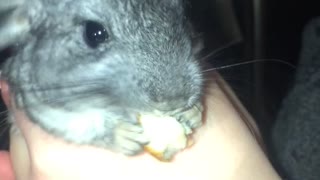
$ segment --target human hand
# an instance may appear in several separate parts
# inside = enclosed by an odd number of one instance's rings
[[[22,110],[18,110],[9,99],[9,91],[5,89],[7,85],[2,83],[2,95],[7,105],[14,114],[16,124],[22,132],[21,134],[11,133],[10,154],[12,162],[17,180],[46,180],[57,179],[61,180],[68,179],[84,180],[113,178],[114,179],[132,179],[139,178],[140,180],[151,179],[164,179],[207,180],[211,179],[228,180],[248,180],[252,179],[267,180],[280,179],[270,164],[270,163],[243,121],[240,115],[225,95],[217,85],[213,84],[208,88],[204,104],[204,126],[198,130],[194,137],[196,144],[189,149],[177,154],[174,160],[169,163],[160,162],[150,155],[146,153],[133,157],[128,157],[103,149],[86,146],[80,146],[69,144],[58,138],[53,137],[31,122],[27,117]]]

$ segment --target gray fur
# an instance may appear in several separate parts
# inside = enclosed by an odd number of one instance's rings
[[[126,154],[134,154],[142,149],[140,145],[147,142],[137,124],[136,114],[146,112],[159,112],[171,114],[188,109],[199,103],[201,94],[202,78],[200,67],[192,50],[192,29],[184,13],[183,0],[31,0],[27,0],[12,11],[8,16],[12,21],[19,18],[28,23],[16,36],[3,43],[2,47],[15,43],[18,49],[18,53],[6,62],[2,70],[2,75],[8,82],[12,91],[15,95],[15,100],[18,106],[26,111],[32,121],[51,133],[75,143],[96,145],[122,151]],[[83,35],[84,27],[82,23],[86,20],[92,20],[102,23],[108,31],[110,38],[96,49],[91,48],[84,42]],[[117,140],[118,129],[132,131],[136,134],[123,133],[131,141],[125,141],[123,137]],[[6,36],[6,28],[19,28],[13,24],[0,27],[0,40]],[[134,141],[139,144],[125,145]]]

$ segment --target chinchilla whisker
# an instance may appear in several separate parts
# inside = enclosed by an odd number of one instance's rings
[[[5,111],[0,112],[0,116],[8,113],[8,110],[3,110]]]
[[[10,125],[7,120],[7,118],[5,118],[1,120],[0,123],[0,128],[2,128],[8,125],[9,126]]]
[[[3,123],[0,124],[1,131],[0,132],[0,136],[4,136],[2,135],[8,131],[9,128],[10,130],[11,125],[9,121],[7,119],[3,119]]]
[[[53,91],[57,90],[66,89],[78,88],[90,86],[100,86],[106,83],[105,82],[104,80],[97,80],[91,81],[93,80],[87,81],[84,80],[80,82],[67,82],[63,85],[52,85],[45,88],[40,88],[24,85],[23,85],[18,88],[21,88],[26,91]]]
[[[206,74],[204,72],[203,75],[202,81],[205,82],[212,79],[214,77],[209,77],[204,75]]]
[[[203,79],[203,81],[201,82],[205,83],[209,82],[213,80],[212,78],[207,78],[209,79]]]
[[[244,79],[240,77],[230,77],[232,78],[224,76],[223,79],[226,81],[234,81],[232,82],[237,81],[235,82],[240,81],[243,83],[247,83],[246,84],[252,85],[252,82]],[[205,78],[207,79],[203,79],[202,82],[205,83],[215,81],[215,79],[213,78]]]
[[[213,58],[217,56],[217,54],[221,52],[235,44],[239,42],[239,40],[236,40],[232,41],[229,43],[214,50],[205,55],[199,59],[200,62],[208,60],[209,58]]]
[[[6,120],[5,119],[1,119],[0,122],[0,128],[4,125],[6,124]]]
[[[224,69],[238,66],[251,64],[255,63],[268,62],[277,62],[288,66],[294,69],[296,69],[296,65],[295,67],[294,65],[283,60],[277,59],[256,59],[258,60],[253,60],[237,63],[232,64],[223,66],[216,67],[204,70],[201,72],[204,73],[211,72],[212,71]]]
[[[6,117],[0,120],[0,128],[7,127],[5,126],[10,126],[10,122],[8,121],[8,117]]]
[[[75,93],[71,95],[60,97],[54,97],[50,98],[42,99],[40,101],[47,104],[52,104],[63,103],[72,101],[76,99],[82,99],[89,98],[94,94],[101,94],[105,93],[105,89],[97,89],[99,90],[94,90],[82,92]],[[35,106],[40,105],[42,104],[27,104],[30,106]]]

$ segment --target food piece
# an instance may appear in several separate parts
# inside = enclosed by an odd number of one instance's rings
[[[145,146],[145,150],[158,159],[162,161],[170,161],[176,153],[184,149],[191,144],[187,136],[183,127],[175,118],[168,116],[157,116],[148,114],[144,114],[139,116],[139,121],[144,129],[144,133],[150,138],[150,143]]]

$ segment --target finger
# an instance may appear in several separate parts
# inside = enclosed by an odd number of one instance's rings
[[[10,159],[9,153],[4,151],[0,151],[0,174],[1,180],[15,180],[14,175]]]

